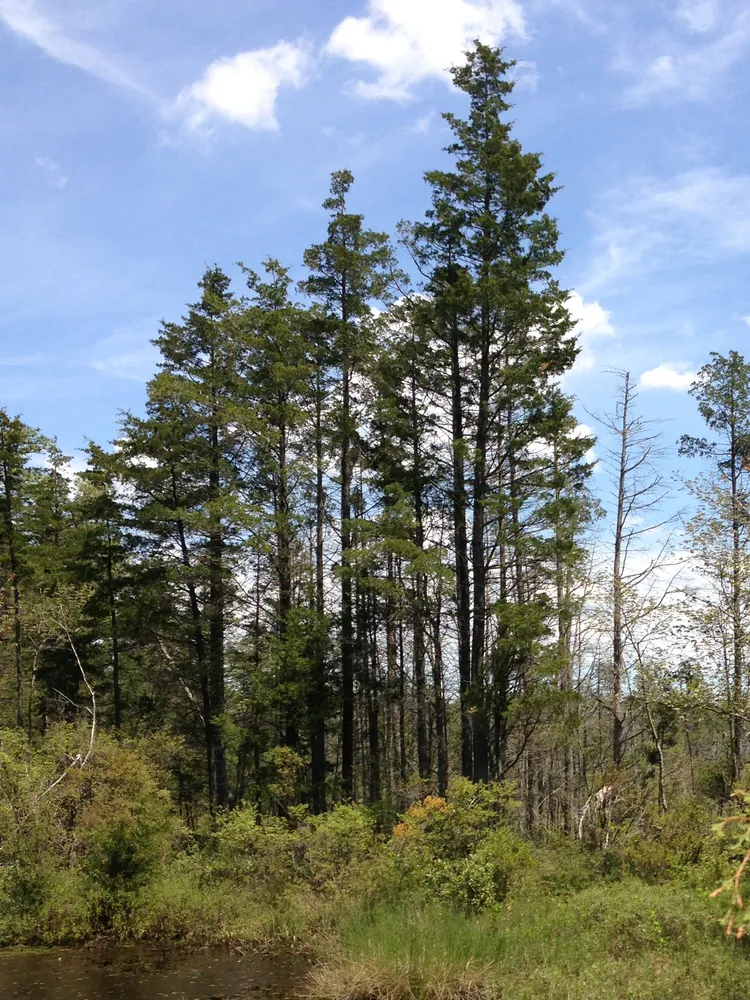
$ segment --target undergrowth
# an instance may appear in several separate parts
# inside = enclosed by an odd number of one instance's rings
[[[76,731],[62,728],[36,752],[16,733],[0,733],[0,945],[80,944],[100,939],[230,945],[268,950],[305,950],[318,958],[310,989],[319,1000],[532,1000],[651,1000],[733,1000],[747,995],[747,941],[728,939],[721,923],[723,903],[708,896],[736,867],[737,844],[711,836],[712,810],[695,798],[675,803],[667,815],[645,813],[637,825],[613,831],[610,848],[549,834],[531,843],[520,834],[512,787],[455,781],[444,798],[427,795],[392,823],[363,806],[340,806],[316,818],[301,807],[287,807],[281,815],[259,815],[254,808],[234,809],[191,831],[182,823],[165,790],[162,766],[169,748],[157,742],[130,743],[102,737],[86,766],[61,770],[61,763],[75,758]]]

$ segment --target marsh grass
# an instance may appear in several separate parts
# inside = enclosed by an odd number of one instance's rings
[[[336,956],[312,972],[312,995],[318,1000],[466,1000],[497,997],[515,1000],[698,1000],[735,1000],[748,997],[749,951],[726,942],[703,895],[689,891],[630,880],[614,885],[588,889],[564,899],[530,897],[489,914],[471,916],[432,906],[422,908],[382,906],[342,926]]]

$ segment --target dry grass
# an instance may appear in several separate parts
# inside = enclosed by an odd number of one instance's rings
[[[321,1000],[485,1000],[498,995],[496,985],[497,974],[491,965],[476,965],[470,962],[462,968],[448,966],[440,969],[415,967],[410,961],[387,964],[373,960],[352,962],[339,959],[314,968],[310,976],[310,995]]]

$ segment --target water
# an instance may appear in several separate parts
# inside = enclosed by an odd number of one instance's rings
[[[0,1000],[162,1000],[288,1000],[299,993],[303,984],[305,968],[301,962],[287,958],[244,957],[221,951],[211,951],[188,955],[139,949],[119,949],[115,951],[52,951],[40,953],[0,953]]]

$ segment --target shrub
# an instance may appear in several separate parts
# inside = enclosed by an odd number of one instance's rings
[[[707,886],[714,884],[722,869],[722,858],[716,842],[711,839],[712,811],[709,803],[703,800],[689,797],[675,802],[667,813],[659,814],[655,810],[646,814],[640,831],[623,842],[618,851],[624,873],[637,876],[650,883],[664,883],[675,880],[694,885]]]
[[[510,815],[517,805],[512,798],[512,787],[505,784],[475,785],[463,777],[452,781],[445,798],[428,796],[412,806],[393,830],[393,843],[405,850],[416,847],[434,857],[448,860],[468,857],[492,830],[507,824]]]
[[[244,807],[219,816],[215,838],[216,853],[208,862],[207,870],[211,878],[220,878],[238,884],[252,884],[255,891],[259,891],[268,897],[275,897],[297,879],[302,858],[302,849],[299,834],[291,829],[286,821],[280,817],[260,817],[253,807]]]
[[[313,887],[320,891],[339,890],[343,884],[350,885],[363,875],[364,869],[374,862],[383,844],[376,832],[376,821],[371,811],[361,806],[339,805],[329,813],[311,818],[301,830],[304,842],[306,875]]]
[[[30,923],[37,929],[19,934],[37,940],[66,940],[83,936],[84,912],[95,926],[106,929],[126,919],[135,899],[161,869],[183,831],[166,792],[160,788],[152,765],[136,744],[116,741],[101,734],[84,767],[72,765],[84,734],[71,726],[54,729],[38,749],[17,733],[3,733],[0,760],[0,817],[2,876],[0,883],[7,913],[15,914],[15,926],[22,929]]]

